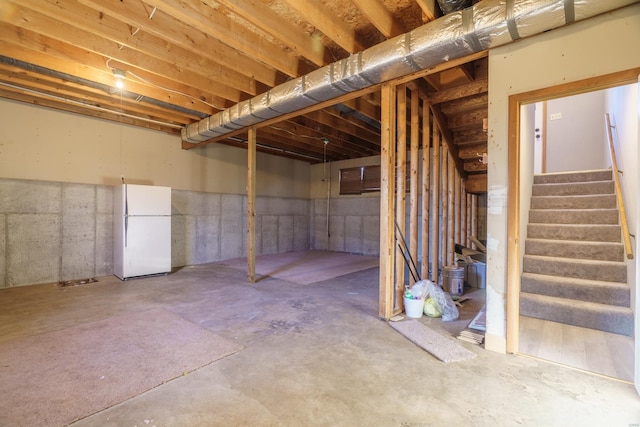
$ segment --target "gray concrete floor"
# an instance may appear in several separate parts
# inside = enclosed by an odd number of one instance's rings
[[[100,282],[61,289],[51,284],[0,290],[0,343],[16,338],[63,328],[132,311],[162,307],[243,346],[243,350],[77,422],[73,426],[386,426],[627,426],[640,424],[640,401],[632,385],[524,357],[492,353],[472,344],[462,344],[479,355],[473,360],[446,365],[407,340],[377,317],[378,289],[378,270],[373,268],[305,286],[271,277],[249,286],[245,272],[220,263],[186,267],[167,276],[121,282],[113,276],[98,278]],[[438,319],[422,319],[445,334],[465,327],[467,320],[445,325]]]

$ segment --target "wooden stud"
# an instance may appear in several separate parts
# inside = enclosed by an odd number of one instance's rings
[[[443,141],[441,149],[442,150],[441,163],[441,207],[442,211],[440,228],[441,242],[441,248],[440,252],[441,258],[441,265],[443,269],[448,264],[449,222],[449,199],[448,195],[449,183],[449,155],[448,145]]]
[[[406,224],[406,177],[407,139],[406,124],[407,113],[406,104],[407,98],[405,85],[400,85],[396,87],[397,99],[397,113],[396,123],[397,127],[396,156],[396,213],[395,218],[398,234],[397,243],[402,243],[400,236],[407,241],[405,236]],[[402,253],[398,252],[396,254],[395,291],[395,310],[403,310],[403,298],[405,279],[405,261]],[[397,252],[402,249],[396,243]]]
[[[455,261],[455,244],[462,244],[461,237],[461,224],[462,220],[461,215],[461,179],[456,169],[455,173],[454,184],[454,233],[453,258]]]
[[[440,249],[439,240],[440,236],[439,227],[439,219],[440,221],[439,210],[440,180],[440,135],[438,126],[434,123],[432,131],[433,137],[433,159],[432,182],[431,213],[432,218],[431,237],[431,280],[438,284],[439,266],[439,257]]]
[[[394,228],[395,210],[394,206],[395,152],[395,124],[396,112],[395,108],[396,94],[396,87],[391,84],[383,84],[381,88],[381,148],[380,193],[380,256],[379,279],[379,317],[389,320],[393,315],[393,301],[394,297],[393,288],[395,247],[394,242]]]
[[[460,178],[460,239],[459,243],[464,246],[466,246],[467,236],[467,195],[465,189],[465,182],[464,178]]]
[[[255,219],[256,213],[255,209],[256,193],[256,128],[249,128],[248,133],[248,141],[247,146],[248,156],[247,179],[247,275],[249,283],[255,283],[256,279],[255,267],[256,247]]]
[[[455,240],[455,199],[454,195],[455,179],[455,164],[451,152],[448,157],[448,164],[447,197],[448,207],[447,236],[447,247],[446,258],[447,262],[446,265],[453,265],[455,246],[454,242]]]
[[[409,236],[411,257],[418,264],[418,201],[419,179],[419,118],[419,103],[420,101],[417,90],[411,90],[411,107],[410,138],[411,142],[410,151],[410,218],[409,224],[410,230]],[[410,283],[414,284],[413,277],[410,277]],[[420,272],[415,271],[415,274],[421,277]]]
[[[422,204],[421,214],[422,220],[422,225],[421,229],[422,233],[421,277],[425,279],[429,279],[429,266],[430,268],[429,257],[430,253],[429,246],[430,239],[429,216],[429,207],[431,192],[429,191],[430,181],[430,166],[431,162],[430,155],[430,138],[431,134],[430,123],[430,110],[426,102],[423,100],[422,113]]]
[[[471,237],[475,237],[477,240],[477,195],[473,194],[472,196],[471,209]],[[480,249],[476,247],[475,243],[471,242],[471,248],[477,250]]]
[[[470,238],[472,235],[471,227],[472,219],[471,213],[472,199],[472,194],[467,192],[466,197],[466,233],[465,246],[471,249],[471,243]]]

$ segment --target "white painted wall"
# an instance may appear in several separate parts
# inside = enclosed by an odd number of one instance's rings
[[[605,136],[604,113],[604,91],[596,91],[587,93],[549,100],[547,104],[547,136],[546,157],[547,173],[560,172],[576,170],[592,170],[606,168],[608,157],[602,147],[606,143]]]
[[[499,352],[506,352],[507,228],[507,206],[504,197],[509,186],[513,182],[508,175],[508,101],[510,95],[516,94],[633,68],[640,66],[640,51],[637,47],[637,42],[640,38],[640,3],[601,16],[548,32],[501,47],[492,49],[489,54],[489,82],[488,189],[487,241],[488,253],[487,276],[487,330],[485,348]]]
[[[0,178],[12,178],[75,183],[115,185],[119,183],[122,174],[128,183],[169,186],[175,189],[230,194],[246,194],[247,150],[220,144],[210,144],[201,148],[182,150],[179,136],[160,132],[12,101],[0,99]],[[309,198],[310,164],[258,152],[257,161],[257,194],[263,196]]]
[[[638,84],[624,86],[610,89],[606,91],[606,110],[610,115],[611,122],[615,127],[612,131],[618,169],[623,172],[619,175],[621,183],[630,234],[638,236],[638,224],[634,219],[639,217],[638,196],[640,189],[640,176],[638,172],[638,160],[639,150],[638,145],[640,141],[638,137],[639,128],[638,119]],[[632,306],[634,306],[637,296],[637,291],[640,286],[640,281],[636,276],[636,261],[627,263],[629,277],[636,277],[637,281],[637,287],[632,289]],[[633,255],[637,258],[638,253],[636,248]],[[632,245],[637,242],[632,241]]]

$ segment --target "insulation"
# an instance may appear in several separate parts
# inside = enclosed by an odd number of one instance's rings
[[[478,52],[506,44],[523,37],[535,35],[572,22],[589,18],[636,2],[636,0],[485,0],[463,10],[453,12],[413,30],[314,71],[304,76],[290,80],[264,93],[198,122],[187,126],[182,131],[182,140],[191,143],[198,143],[227,134],[235,130],[254,125],[350,93]]]

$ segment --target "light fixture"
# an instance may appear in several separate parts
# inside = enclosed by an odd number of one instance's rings
[[[114,67],[113,71],[114,77],[115,75],[116,80],[115,84],[117,88],[122,89],[124,86],[124,80],[126,77],[126,73],[124,70],[116,69]]]

